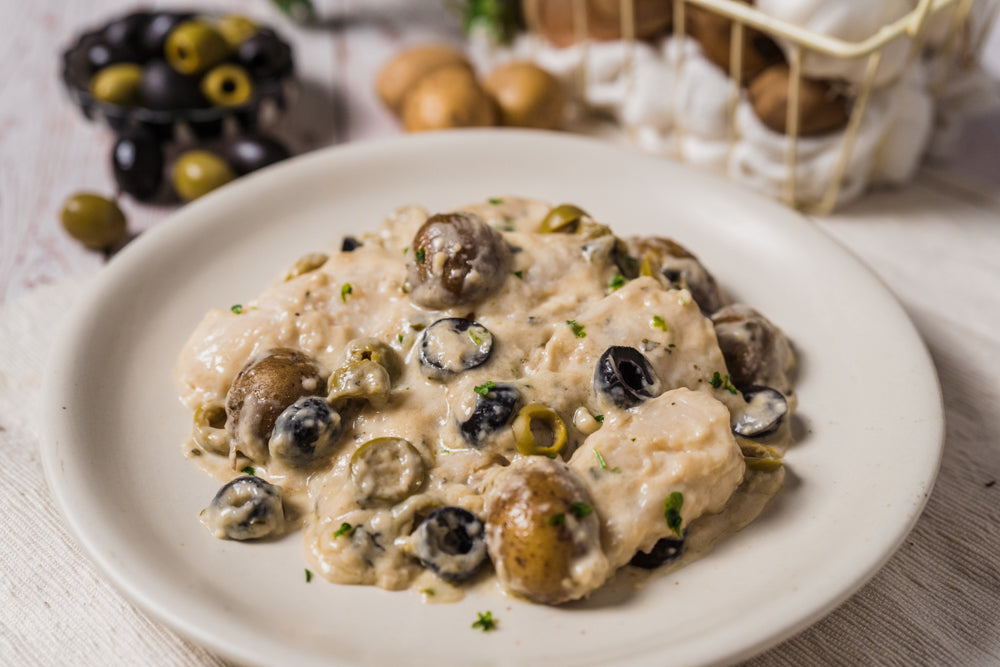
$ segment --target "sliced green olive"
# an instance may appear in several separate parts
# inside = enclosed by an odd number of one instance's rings
[[[175,191],[184,201],[192,201],[225,184],[234,179],[236,175],[228,165],[220,158],[212,153],[202,150],[190,150],[180,155],[174,165],[172,172],[172,180]]]
[[[284,281],[288,281],[305,274],[321,268],[330,257],[324,253],[317,252],[315,253],[309,253],[300,257],[286,273],[284,277]]]
[[[346,347],[346,363],[351,364],[370,360],[379,364],[387,371],[391,380],[398,378],[402,371],[402,363],[397,353],[388,345],[374,337],[365,337],[351,340]]]
[[[540,455],[553,456],[558,455],[565,445],[567,438],[567,432],[564,422],[556,412],[547,406],[537,403],[532,403],[523,407],[519,412],[512,425],[518,451],[523,455]],[[537,441],[535,428],[539,425],[545,427],[552,441],[546,446]]]
[[[139,65],[132,63],[119,63],[106,66],[98,71],[92,78],[90,84],[90,92],[98,100],[112,104],[124,106],[134,106],[140,103],[140,86],[143,75],[143,70]]]
[[[125,216],[115,201],[93,193],[77,193],[68,198],[64,204],[60,216],[61,222],[65,230],[74,238],[90,249],[101,250],[119,243],[125,236],[127,229]]]
[[[589,216],[585,211],[571,204],[562,204],[551,209],[542,221],[538,229],[538,233],[575,233],[579,227],[582,219]]]
[[[221,17],[217,23],[217,29],[229,45],[231,49],[235,49],[247,39],[253,35],[258,31],[258,24],[251,19],[243,15],[237,14],[229,14]]]
[[[253,91],[253,83],[247,71],[238,65],[225,63],[216,66],[207,72],[201,81],[200,88],[203,95],[211,104],[218,106],[236,106],[242,104],[251,98]]]
[[[224,405],[202,405],[195,411],[193,420],[194,424],[192,435],[196,444],[204,450],[219,455],[228,455],[230,451],[230,438],[225,428],[227,416]]]
[[[183,74],[196,74],[211,68],[229,55],[231,48],[222,34],[207,22],[199,20],[189,20],[178,25],[167,37],[164,47],[164,54],[169,64],[177,71]]]
[[[395,437],[380,437],[364,443],[351,458],[351,476],[357,491],[359,504],[366,505],[375,503],[382,504],[395,504],[418,492],[424,485],[426,474],[426,465],[418,450],[407,440]]]
[[[334,405],[339,405],[348,400],[364,400],[376,407],[381,407],[387,402],[391,387],[391,380],[388,370],[378,362],[368,359],[358,361],[348,362],[332,373],[328,383],[328,401]]]
[[[736,439],[742,451],[747,468],[751,470],[762,472],[772,472],[782,467],[783,463],[781,455],[773,448],[761,444],[745,438],[737,437]]]

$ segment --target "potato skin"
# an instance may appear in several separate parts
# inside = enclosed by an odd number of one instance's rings
[[[493,101],[483,89],[470,69],[459,65],[448,65],[437,69],[421,78],[407,94],[403,103],[402,118],[405,129],[409,132],[427,131],[463,127],[482,127],[496,125],[497,115]]]
[[[566,94],[561,83],[547,71],[530,62],[514,62],[499,67],[493,70],[483,83],[484,88],[494,99],[499,110],[501,124],[507,126],[547,129],[556,129],[562,124],[566,105]]]
[[[803,78],[800,83],[799,102],[799,136],[816,136],[843,129],[847,125],[849,118],[847,99],[833,88],[829,82]],[[747,90],[749,99],[756,116],[770,129],[779,133],[786,134],[790,73],[787,65],[779,64],[768,68],[752,81]]]
[[[277,418],[287,407],[303,396],[323,394],[325,387],[325,381],[316,363],[303,352],[287,348],[276,348],[269,351],[263,356],[249,361],[233,381],[226,398],[227,427],[235,449],[255,462],[262,463],[268,459],[268,440]]]
[[[500,581],[506,589],[536,602],[558,604],[582,597],[602,584],[608,575],[608,565],[600,545],[600,529],[597,516],[593,512],[584,517],[574,513],[574,503],[582,503],[592,509],[592,500],[583,484],[565,463],[539,456],[520,458],[500,473],[487,498],[486,538],[488,550]]]
[[[556,47],[563,48],[576,43],[578,34],[574,16],[578,0],[522,0],[523,13],[527,16],[536,17],[538,22],[537,28],[542,35]],[[622,38],[621,0],[587,0],[584,4],[588,37],[599,41],[616,40]],[[673,3],[668,0],[636,0],[634,5],[635,35],[638,39],[651,38],[668,29],[672,22]]]
[[[424,76],[442,67],[449,66],[458,66],[467,68],[471,73],[471,66],[463,53],[456,48],[442,44],[426,44],[401,51],[389,60],[381,69],[376,79],[375,85],[377,94],[384,104],[397,115],[401,113],[406,96]]]

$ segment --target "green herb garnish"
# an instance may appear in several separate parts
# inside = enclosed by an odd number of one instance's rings
[[[604,420],[604,415],[602,414],[597,414],[599,415],[594,415],[594,419],[599,423],[603,424]]]
[[[243,308],[241,304],[235,304],[229,309],[235,314],[240,314],[243,312]]]
[[[479,629],[485,632],[495,630],[497,626],[497,621],[492,616],[491,610],[484,612],[477,612],[478,618],[471,626],[474,629]]]
[[[593,508],[587,504],[582,502],[571,502],[570,507],[571,513],[577,518],[584,518],[592,514]]]
[[[502,204],[504,200],[500,198],[490,198],[487,200],[489,204],[496,205]]]
[[[338,538],[344,535],[349,534],[352,530],[352,525],[344,521],[339,528],[333,533],[333,538]]]
[[[488,381],[480,385],[474,386],[474,392],[483,396],[486,396],[490,391],[496,387],[496,383],[492,381]]]
[[[565,523],[565,513],[559,513],[549,517],[548,522],[549,526],[559,526]]]
[[[713,388],[721,388],[726,390],[735,395],[738,391],[735,386],[733,386],[730,380],[730,376],[728,374],[723,377],[717,370],[711,378],[710,383]]]
[[[624,276],[619,272],[611,281],[608,286],[611,291],[615,291],[621,288],[627,282]]]
[[[652,319],[651,325],[656,328],[660,329],[665,332],[668,330],[667,324],[663,318],[659,315],[654,315]]]
[[[343,303],[347,301],[347,296],[353,292],[353,286],[349,283],[345,283],[341,288],[340,292]]]
[[[416,250],[415,256],[416,262],[421,264],[424,263],[426,255],[425,251],[422,247]]]
[[[598,449],[594,448],[593,450],[597,459],[601,469],[607,469],[607,465],[606,461],[601,453]]]
[[[421,593],[428,596],[434,596],[436,593],[434,589],[432,588],[425,588],[420,590],[420,594]]]
[[[255,476],[255,468],[251,466],[246,466],[240,471],[243,473],[251,476]]]
[[[310,583],[312,579],[312,573],[307,567],[304,572],[305,572],[305,579],[306,583]]]
[[[584,329],[584,325],[580,325],[577,321],[573,320],[567,320],[566,323],[569,327],[570,326],[574,334],[578,338],[585,338],[587,334]]]
[[[513,274],[518,278],[523,280],[523,271],[519,270],[518,271],[514,271]]]
[[[682,518],[680,512],[683,505],[683,495],[679,492],[672,492],[665,501],[665,509],[664,514],[667,526],[678,536],[681,536],[681,529]]]

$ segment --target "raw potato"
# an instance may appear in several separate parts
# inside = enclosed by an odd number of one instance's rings
[[[485,89],[491,94],[499,109],[501,124],[506,126],[527,127],[545,129],[556,129],[562,124],[566,102],[566,94],[560,82],[545,70],[532,63],[526,62],[515,62],[495,68],[483,83]]]
[[[537,26],[532,24],[552,45],[562,48],[578,42],[579,28],[573,18],[579,0],[522,0],[523,14],[530,19],[537,18]],[[585,0],[587,36],[598,41],[616,40],[622,38],[621,0]],[[635,37],[641,39],[653,37],[669,28],[672,23],[672,0],[634,0]]]
[[[402,118],[405,129],[410,132],[434,130],[462,127],[477,127],[490,126],[496,124],[496,113],[493,102],[477,81],[471,70],[462,65],[451,65],[437,69],[423,77],[405,98]]]
[[[730,19],[711,11],[690,4],[685,7],[686,32],[699,43],[706,58],[728,74],[730,70],[732,23]],[[777,44],[758,31],[751,28],[745,28],[743,36],[743,51],[741,63],[741,77],[743,85],[749,82],[768,66],[784,60],[784,56]],[[745,0],[740,0],[747,4],[753,4]]]
[[[385,105],[397,115],[401,113],[406,96],[424,76],[440,68],[451,66],[465,66],[471,73],[471,65],[461,51],[453,47],[440,44],[429,44],[408,49],[399,53],[387,62],[380,71],[376,80],[376,92]]]
[[[799,96],[799,136],[815,136],[839,130],[845,127],[849,117],[847,98],[835,90],[829,82],[802,78]],[[790,76],[788,65],[780,64],[768,68],[750,84],[747,91],[750,102],[756,115],[769,129],[783,134],[787,132],[786,126]]]
[[[544,604],[558,604],[582,597],[600,585],[608,575],[608,563],[601,548],[598,516],[592,511],[593,502],[584,485],[564,462],[540,456],[529,456],[517,460],[498,474],[495,485],[488,494],[486,529],[487,548],[499,579],[507,590]]]

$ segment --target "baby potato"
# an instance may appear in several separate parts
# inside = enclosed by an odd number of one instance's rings
[[[384,65],[378,74],[375,85],[377,94],[384,104],[397,115],[401,113],[404,101],[407,95],[424,76],[444,66],[454,66],[465,67],[471,71],[471,66],[463,53],[454,47],[441,44],[428,44],[407,49],[397,54]]]
[[[609,574],[608,562],[601,548],[599,520],[592,509],[593,503],[583,483],[564,462],[541,456],[528,456],[516,460],[498,474],[487,495],[486,545],[500,582],[509,591],[539,603],[558,604],[583,597],[603,583]]]
[[[711,10],[688,4],[686,8],[686,29],[688,34],[699,43],[706,58],[729,74],[730,69],[732,26],[731,20]],[[776,43],[762,33],[752,28],[744,28],[743,49],[741,61],[741,77],[744,84],[751,80],[769,65],[782,61],[784,57]],[[753,4],[745,0],[739,0],[747,4]]]
[[[495,68],[484,81],[483,86],[493,98],[499,110],[501,124],[507,126],[554,129],[562,125],[566,103],[566,94],[561,83],[547,71],[530,62],[514,62]]]
[[[620,0],[587,0],[581,4],[576,0],[521,0],[525,17],[533,17],[533,26],[553,45],[560,48],[570,46],[578,41],[579,25],[576,13],[582,9],[585,17],[588,38],[602,41],[622,39],[622,4]],[[673,3],[665,0],[635,0],[632,5],[634,37],[641,39],[651,38],[668,29],[672,22]]]
[[[830,82],[803,78],[800,83],[799,96],[799,135],[804,136],[815,136],[843,129],[849,121],[848,100]],[[787,133],[786,123],[788,112],[790,72],[786,64],[777,64],[766,69],[752,81],[747,90],[749,100],[756,115],[769,129],[782,134]]]
[[[462,65],[448,65],[437,69],[421,78],[406,96],[403,103],[402,118],[405,129],[410,132],[434,130],[462,127],[478,127],[496,125],[496,111],[493,101],[483,89],[470,69]]]

